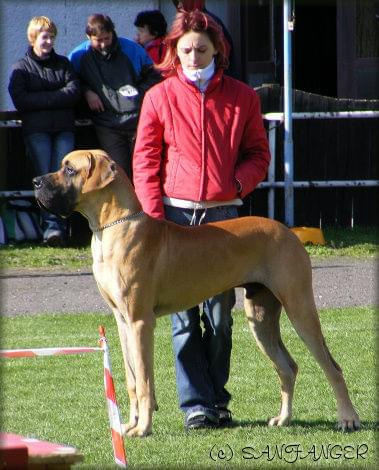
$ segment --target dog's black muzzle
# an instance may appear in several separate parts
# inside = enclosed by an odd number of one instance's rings
[[[74,210],[76,203],[76,190],[72,187],[65,187],[62,185],[53,182],[52,173],[36,177],[32,181],[34,188],[35,197],[39,206],[43,209],[55,215],[63,217],[68,217]]]

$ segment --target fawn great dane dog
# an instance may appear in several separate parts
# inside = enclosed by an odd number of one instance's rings
[[[93,233],[91,245],[93,260],[93,271],[99,290],[116,318],[124,360],[130,405],[130,419],[124,430],[130,436],[145,436],[152,432],[152,413],[156,406],[154,388],[153,357],[154,328],[157,317],[189,308],[225,290],[239,286],[245,289],[244,303],[247,320],[259,347],[271,359],[279,376],[281,387],[281,405],[279,414],[268,421],[271,426],[286,426],[291,419],[293,397],[297,366],[281,340],[279,320],[282,306],[297,332],[323,370],[336,396],[339,427],[343,430],[354,430],[360,427],[359,418],[351,402],[341,369],[332,357],[325,343],[314,301],[310,259],[300,241],[287,227],[276,221],[259,217],[246,217],[192,227],[183,227],[167,221],[154,219],[143,212],[132,185],[121,168],[102,150],[77,150],[66,155],[59,171],[34,178],[35,195],[40,206],[53,213],[66,217],[76,210],[87,218]],[[191,276],[195,271],[196,279]]]

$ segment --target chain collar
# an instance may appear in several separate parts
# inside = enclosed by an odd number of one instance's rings
[[[143,210],[133,214],[128,215],[112,222],[99,227],[95,229],[92,229],[93,232],[100,232],[107,228],[111,227],[115,225],[123,223],[129,220],[137,217],[143,214],[144,213]]]

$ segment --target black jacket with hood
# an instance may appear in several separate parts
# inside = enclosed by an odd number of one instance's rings
[[[136,130],[141,105],[146,90],[159,81],[161,77],[155,70],[150,58],[141,46],[126,38],[118,38],[115,32],[113,32],[113,41],[110,49],[105,55],[91,47],[88,43],[83,43],[70,53],[69,57],[78,73],[81,81],[83,95],[88,90],[94,91],[100,98],[105,108],[103,112],[94,112],[89,115],[96,125],[113,128]]]

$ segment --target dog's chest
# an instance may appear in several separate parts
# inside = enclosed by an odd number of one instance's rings
[[[92,238],[91,245],[91,249],[93,261],[94,266],[96,264],[103,263],[103,254],[102,237],[102,233],[94,233]]]
[[[107,302],[118,307],[123,297],[120,279],[118,271],[115,267],[114,263],[110,263],[104,251],[101,234],[94,234],[91,247],[93,260],[93,273],[101,293]]]
[[[102,240],[102,234],[95,233],[92,239],[91,249],[92,253],[93,261],[93,272],[96,280],[99,285],[104,289],[108,290],[107,285],[110,282],[106,280],[110,277],[109,268],[109,263],[104,262],[104,254]]]

